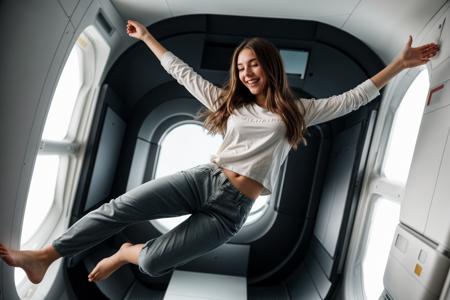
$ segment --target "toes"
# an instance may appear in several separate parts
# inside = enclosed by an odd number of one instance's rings
[[[91,282],[97,280],[99,273],[99,267],[98,265],[94,267],[94,268],[88,276],[88,280]]]
[[[93,272],[95,273],[91,273],[89,279],[87,279],[91,282],[93,282],[98,281],[99,277],[99,273],[97,272]]]
[[[92,279],[93,278],[94,278],[97,273],[97,270],[95,269],[92,271],[91,272],[88,276],[88,278]]]
[[[95,280],[95,276],[96,277],[94,272],[91,272],[88,276],[88,281],[92,282],[93,281]]]

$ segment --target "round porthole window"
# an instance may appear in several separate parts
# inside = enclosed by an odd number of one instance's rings
[[[154,178],[169,175],[179,171],[193,167],[200,164],[209,163],[211,154],[216,153],[222,142],[222,138],[219,134],[214,136],[207,134],[207,132],[201,125],[193,123],[185,123],[170,128],[162,138],[160,145],[160,150],[157,158],[155,174]],[[257,221],[264,213],[268,206],[269,196],[260,196],[256,201],[244,226]],[[190,215],[176,217],[156,219],[151,221],[160,231],[164,233],[170,230],[188,218]]]

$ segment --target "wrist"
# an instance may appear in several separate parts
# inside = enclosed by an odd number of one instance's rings
[[[143,34],[141,38],[142,41],[145,42],[149,41],[153,38],[149,32],[147,32]]]
[[[404,60],[403,60],[399,57],[398,57],[391,62],[392,68],[399,72],[407,68],[406,64],[405,64]]]

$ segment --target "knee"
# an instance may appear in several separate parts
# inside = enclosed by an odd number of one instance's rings
[[[161,263],[158,263],[158,259],[154,257],[149,256],[145,256],[140,254],[138,263],[140,271],[145,274],[152,277],[159,277],[164,275],[168,273],[174,269],[172,268],[163,267]]]

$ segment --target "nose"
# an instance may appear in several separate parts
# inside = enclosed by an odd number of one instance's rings
[[[253,70],[252,72],[251,68],[247,68],[249,67],[245,68],[244,73],[245,76],[248,76],[253,74]]]

